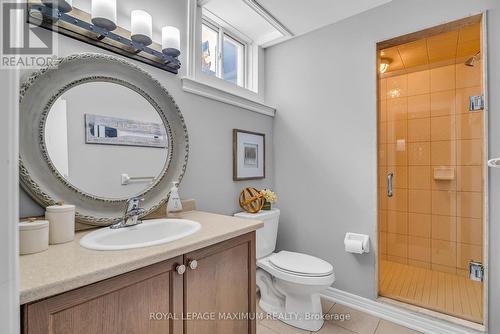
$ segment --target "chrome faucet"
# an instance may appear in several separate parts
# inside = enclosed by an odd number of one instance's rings
[[[123,218],[117,223],[110,226],[111,229],[115,229],[133,226],[140,224],[142,221],[138,219],[140,215],[144,213],[145,209],[139,207],[140,202],[144,201],[144,199],[140,197],[134,197],[127,200],[127,207],[124,214]]]

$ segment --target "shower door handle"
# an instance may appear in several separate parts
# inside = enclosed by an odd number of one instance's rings
[[[393,173],[391,172],[392,173],[388,173],[387,178],[387,195],[388,197],[392,197],[393,195]]]

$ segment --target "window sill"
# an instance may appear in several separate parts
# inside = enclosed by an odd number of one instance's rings
[[[255,112],[273,117],[275,116],[276,110],[275,108],[264,104],[260,102],[241,95],[237,93],[237,89],[233,92],[221,89],[200,81],[184,77],[182,80],[182,88],[184,91],[198,95],[218,101],[246,109]]]

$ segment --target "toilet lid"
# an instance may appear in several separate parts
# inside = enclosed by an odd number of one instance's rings
[[[281,251],[269,257],[270,263],[277,268],[292,273],[304,276],[326,276],[333,273],[333,266],[329,263],[321,259],[305,254],[286,251]]]

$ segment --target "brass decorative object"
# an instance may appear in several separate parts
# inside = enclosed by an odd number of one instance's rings
[[[255,213],[259,212],[262,208],[265,202],[264,198],[260,191],[252,187],[248,187],[243,190],[240,194],[239,199],[239,204],[242,209],[247,212],[251,213]]]

